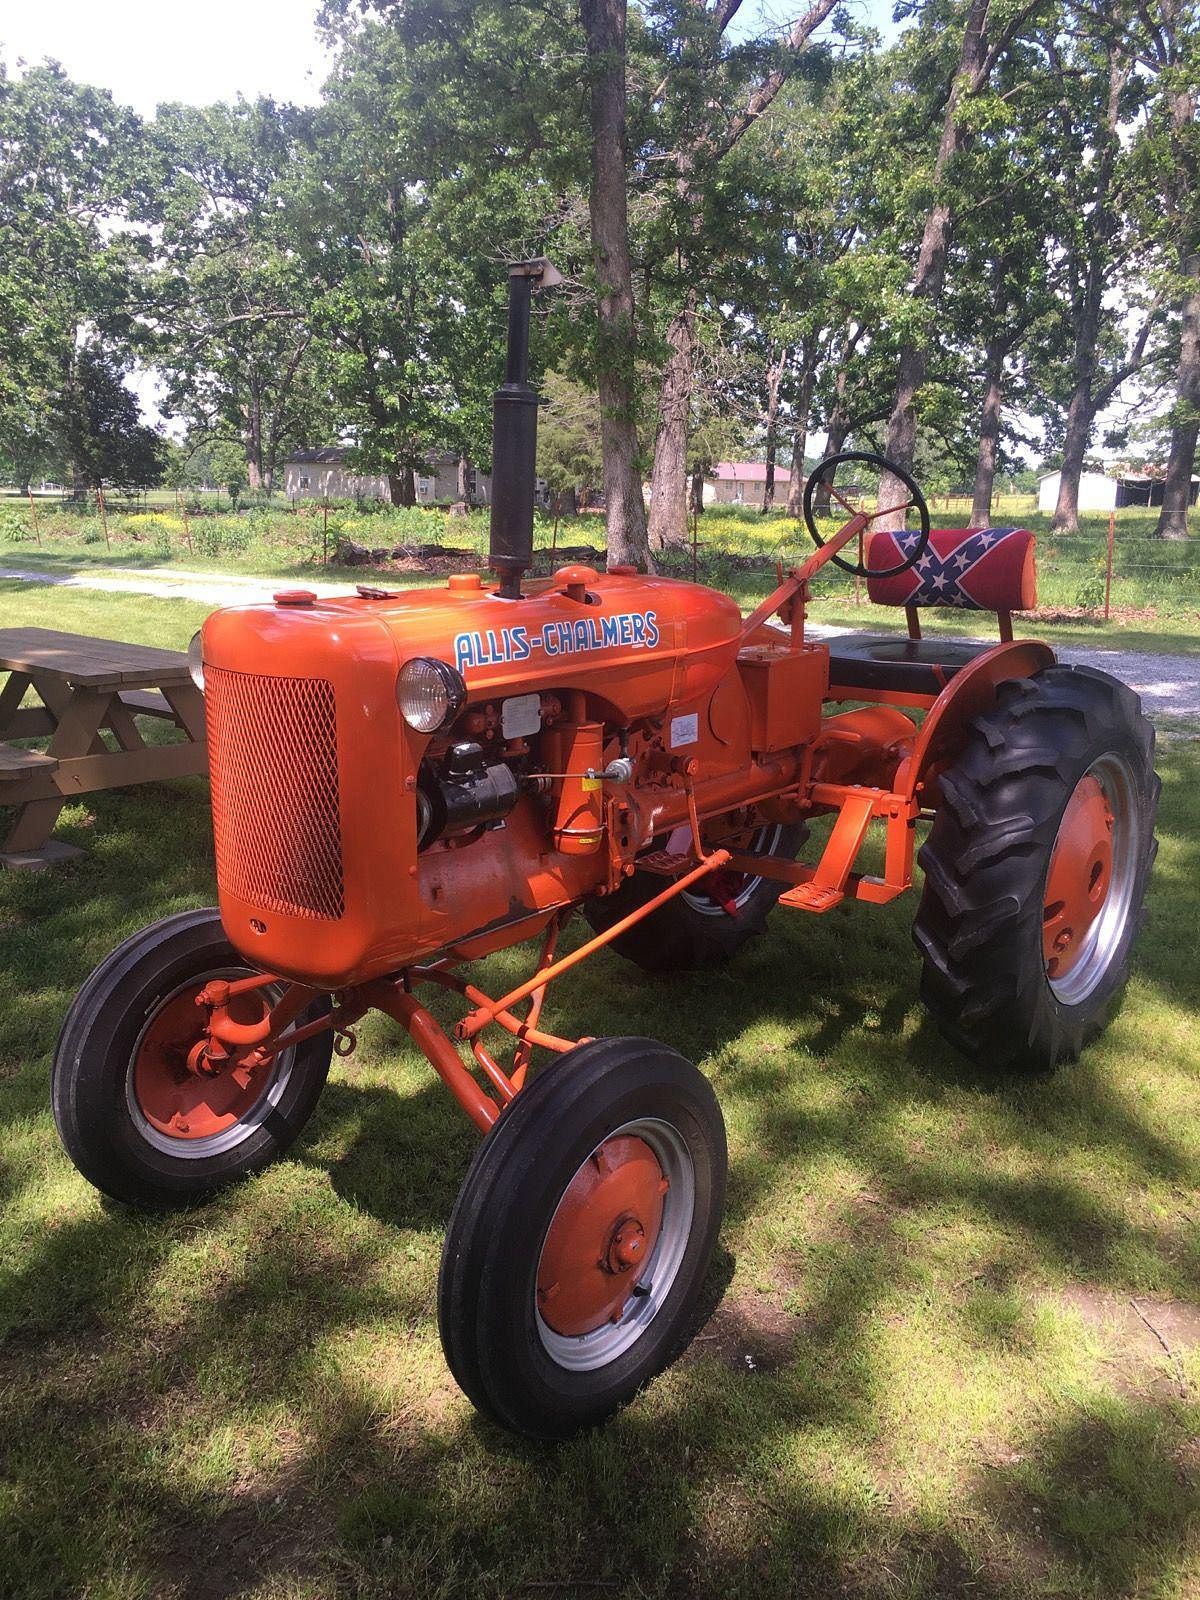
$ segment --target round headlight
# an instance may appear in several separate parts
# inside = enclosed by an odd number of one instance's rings
[[[431,734],[446,726],[456,718],[466,700],[466,687],[461,675],[449,665],[435,658],[419,657],[408,662],[400,671],[397,683],[397,698],[400,711],[407,723],[417,732]]]
[[[201,634],[198,630],[193,636],[188,647],[187,654],[188,670],[193,682],[200,691],[204,692],[204,667],[203,663]]]

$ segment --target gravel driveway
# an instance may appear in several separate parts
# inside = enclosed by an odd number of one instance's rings
[[[95,568],[62,573],[45,570],[0,569],[0,579],[122,593],[140,593],[217,605],[241,604],[270,599],[277,590],[298,582],[294,579],[200,573],[168,568],[153,568],[117,573]],[[1055,651],[1067,663],[1089,665],[1121,679],[1138,691],[1149,714],[1158,721],[1200,723],[1200,653],[1185,655],[1066,645]],[[302,585],[324,596],[349,592],[352,583],[311,580],[306,577]],[[811,630],[815,636],[830,638],[856,630],[814,625]]]

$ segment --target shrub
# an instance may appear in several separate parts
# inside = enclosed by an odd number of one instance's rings
[[[227,522],[223,531],[223,541],[226,549],[233,553],[245,553],[255,541],[256,536],[266,532],[269,526],[269,520],[263,513],[253,512],[239,519],[231,519]]]
[[[33,529],[27,516],[20,510],[13,506],[0,507],[0,537],[10,542],[17,543],[30,539],[33,535]]]
[[[216,518],[207,518],[193,525],[193,544],[196,551],[209,558],[215,558],[220,552],[222,545],[222,533],[220,525]]]

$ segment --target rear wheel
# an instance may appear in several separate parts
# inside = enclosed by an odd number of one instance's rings
[[[290,1146],[306,1124],[326,1079],[332,1048],[332,1032],[322,1032],[248,1070],[235,1065],[210,1075],[189,1065],[189,1056],[202,1038],[206,1011],[196,1003],[200,992],[211,980],[244,978],[254,973],[227,940],[216,909],[182,913],[146,928],[119,946],[91,975],[68,1011],[57,1047],[51,1088],[59,1135],[76,1166],[97,1188],[117,1199],[155,1208],[188,1204],[266,1166]],[[230,1015],[240,1023],[256,1022],[284,991],[281,985],[247,993],[230,1002]],[[312,1003],[297,1021],[310,1021],[330,1010],[327,996]]]
[[[926,883],[913,934],[924,959],[921,994],[942,1031],[963,1050],[997,1065],[1047,1070],[1061,1059],[1073,1059],[1103,1027],[1125,981],[1156,845],[1153,830],[1160,785],[1153,769],[1154,733],[1133,691],[1104,673],[1054,665],[1026,680],[1000,685],[995,709],[979,718],[957,763],[939,776],[941,804],[920,858]]]
[[[652,1040],[617,1038],[589,1042],[557,1058],[510,1104],[480,1149],[464,1183],[448,1227],[439,1285],[439,1326],[450,1369],[475,1406],[504,1427],[540,1439],[565,1438],[613,1413],[669,1362],[683,1343],[719,1229],[726,1173],[726,1146],[721,1113],[708,1081],[684,1058]]]
[[[788,884],[768,877],[719,869],[614,939],[612,949],[649,972],[667,972],[725,965],[748,941],[765,931],[766,919]],[[706,849],[722,845],[741,853],[794,861],[808,834],[804,825],[771,824],[711,838],[705,835]],[[670,879],[647,871],[637,871],[611,895],[586,902],[584,911],[595,931],[603,931],[666,889]],[[691,830],[681,827],[664,842],[666,850],[683,855],[691,849]]]

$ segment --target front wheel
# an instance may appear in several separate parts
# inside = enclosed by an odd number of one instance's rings
[[[1104,1025],[1125,981],[1155,849],[1154,829],[1159,783],[1153,769],[1154,733],[1132,690],[1102,672],[1054,665],[1028,679],[1000,684],[995,708],[978,719],[957,762],[939,776],[940,802],[928,840],[919,854],[926,880],[913,934],[924,959],[921,994],[942,1031],[964,1051],[998,1067],[1049,1071],[1060,1059],[1074,1059]]]
[[[586,1043],[557,1058],[512,1102],[478,1151],[448,1225],[439,1283],[439,1326],[448,1365],[476,1407],[504,1427],[536,1439],[564,1439],[616,1411],[672,1359],[684,1341],[720,1227],[726,1174],[726,1142],[720,1108],[706,1079],[683,1057],[650,1039],[612,1038]]]
[[[210,1076],[189,1067],[189,1054],[202,1037],[205,1013],[195,1000],[208,981],[249,977],[254,973],[226,938],[215,908],[165,918],[127,939],[95,969],[70,1007],[59,1038],[52,1076],[53,1108],[60,1137],[75,1166],[92,1184],[113,1198],[151,1208],[186,1205],[265,1167],[291,1145],[310,1117],[325,1081],[332,1053],[332,1032],[321,1032],[247,1070],[236,1065]],[[282,985],[240,996],[241,1022],[256,1022],[284,990]],[[329,997],[320,997],[297,1020],[302,1024],[330,1011]]]

